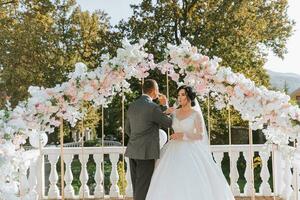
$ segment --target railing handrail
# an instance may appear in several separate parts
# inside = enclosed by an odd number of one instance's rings
[[[97,154],[105,153],[103,154],[112,153],[123,153],[126,149],[126,145],[125,147],[119,146],[106,146],[102,147],[72,147],[64,148],[64,153],[69,154],[77,154],[82,153],[82,152],[91,154],[92,153],[99,153]],[[249,149],[250,145],[244,144],[242,145],[211,145],[210,148],[212,152],[225,152],[234,151],[245,152],[249,151]],[[43,154],[52,154],[56,153],[55,150],[60,150],[60,147],[45,147],[41,150]],[[265,148],[265,144],[254,144],[256,145],[252,145],[252,150],[255,151],[260,151]]]
[[[239,177],[244,176],[247,183],[250,179],[250,160],[249,156],[255,154],[249,154],[249,151],[257,152],[261,159],[262,165],[262,169],[259,173],[263,181],[259,188],[259,193],[255,194],[264,196],[272,194],[271,187],[268,182],[270,176],[274,175],[275,187],[275,194],[280,195],[284,193],[282,190],[292,192],[291,186],[292,182],[285,177],[292,177],[291,167],[281,155],[279,151],[275,149],[266,148],[266,144],[256,144],[251,146],[248,144],[234,144],[230,145],[211,145],[210,149],[219,167],[221,167],[224,157],[224,153],[229,153],[231,162],[238,162],[240,156],[244,157],[243,159],[246,164],[245,174],[241,175],[239,174],[237,165],[230,164],[230,180],[233,182],[231,186],[235,195],[238,196],[249,195],[251,192],[251,185],[247,184],[244,187],[244,192],[240,191],[239,187],[237,184]],[[117,184],[119,177],[117,170],[117,163],[119,162],[120,156],[126,151],[126,146],[106,146],[102,147],[72,147],[64,148],[63,152],[65,155],[66,172],[65,179],[67,186],[67,193],[76,199],[80,198],[80,195],[75,195],[71,185],[73,179],[71,165],[73,158],[79,159],[81,166],[84,171],[81,171],[80,178],[83,184],[80,191],[87,195],[90,194],[86,179],[81,177],[87,177],[87,161],[85,158],[89,155],[93,155],[89,158],[93,158],[96,165],[95,179],[98,189],[102,187],[97,194],[90,195],[90,198],[96,197],[101,197],[104,191],[103,189],[104,185],[101,186],[104,176],[101,166],[104,161],[104,154],[109,159],[112,165],[112,170],[109,176],[111,183],[109,194],[111,198],[119,197],[120,193]],[[37,180],[44,180],[38,184],[43,186],[39,188],[39,194],[49,194],[49,198],[59,198],[59,189],[56,185],[58,178],[58,173],[55,167],[58,161],[61,149],[60,146],[47,146],[41,149],[41,162],[38,168],[41,168],[37,174]],[[44,165],[45,165],[44,156],[46,156],[51,166],[51,172],[49,176],[50,185],[48,190],[48,188],[46,192],[44,187],[45,169],[43,169]],[[132,188],[130,188],[130,170],[126,169],[126,180],[129,181],[126,190],[126,194],[132,195]],[[274,170],[273,174],[268,168],[268,162],[270,158],[274,161],[273,170]],[[128,158],[125,158],[127,167],[129,162]],[[269,156],[274,155],[274,160]],[[78,158],[74,156],[78,154]]]
[[[122,147],[116,146],[113,147],[111,146],[107,147],[73,147],[63,148],[64,154],[81,154],[83,153],[88,154],[98,154],[119,153],[123,153],[126,149],[126,147]],[[41,150],[43,154],[57,154],[58,149],[60,152],[60,147],[46,147]]]

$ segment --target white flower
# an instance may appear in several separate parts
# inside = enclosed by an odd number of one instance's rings
[[[83,92],[86,93],[93,93],[94,92],[94,88],[90,85],[85,85],[83,89]]]
[[[228,73],[230,74],[227,74],[226,79],[227,83],[231,84],[235,84],[236,82],[236,78],[235,74],[232,73]]]
[[[12,119],[7,122],[7,125],[13,127],[17,130],[23,129],[23,130],[27,129],[27,125],[24,120],[23,118],[15,118],[17,119]]]
[[[87,67],[84,63],[80,62],[79,62],[75,64],[75,71],[69,74],[68,77],[71,79],[83,78],[87,71]]]
[[[131,46],[131,45],[127,38],[123,38],[122,41],[122,47],[125,48],[130,48]]]
[[[92,80],[96,79],[96,73],[93,71],[92,71],[88,73],[87,76],[88,78]]]
[[[44,132],[39,132],[36,130],[32,130],[29,134],[29,141],[32,146],[36,148],[42,147],[46,145],[48,140],[48,137],[46,133]]]
[[[191,57],[191,60],[196,61],[200,59],[201,59],[202,56],[200,54],[196,53],[197,54],[193,54]]]
[[[259,119],[255,119],[259,121],[255,121],[251,123],[251,128],[252,130],[256,130],[263,129],[264,122],[263,124],[263,122],[258,120]]]
[[[42,87],[30,86],[28,90],[29,94],[30,92],[31,98],[30,97],[28,101],[32,104],[41,103],[42,103],[48,100],[49,98],[50,100],[50,97],[46,91],[45,88]]]
[[[68,121],[71,125],[73,128],[76,125],[77,121],[81,119],[84,115],[85,114],[80,112],[77,110],[79,109],[72,106],[68,106],[66,107],[66,111],[63,115],[63,118]]]

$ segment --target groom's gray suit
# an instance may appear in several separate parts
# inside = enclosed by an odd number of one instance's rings
[[[159,130],[160,126],[166,128],[171,127],[172,123],[172,119],[163,113],[160,107],[152,101],[150,97],[146,95],[142,95],[139,99],[132,103],[129,107],[126,120],[125,129],[126,134],[129,136],[129,140],[125,154],[125,156],[130,157],[130,169],[134,196],[134,200],[145,200],[147,194],[151,179],[154,169],[155,164],[155,160],[159,158],[160,153],[159,140]]]

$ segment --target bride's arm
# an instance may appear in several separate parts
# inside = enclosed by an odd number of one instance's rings
[[[184,140],[188,141],[189,140],[201,140],[203,137],[203,135],[202,135],[204,131],[203,126],[201,119],[201,117],[199,113],[197,111],[196,116],[194,122],[194,134],[180,133],[173,133],[175,134],[171,135],[171,139]]]
[[[194,122],[194,134],[183,134],[183,140],[200,140],[202,139],[203,129],[203,125],[201,121],[201,117],[199,113],[197,111],[196,116]]]

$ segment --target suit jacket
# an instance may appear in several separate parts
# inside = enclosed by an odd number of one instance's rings
[[[161,108],[158,105],[151,101],[151,98],[145,95],[143,95],[130,105],[127,112],[127,116],[125,124],[125,133],[129,136],[129,140],[125,154],[128,157],[132,159],[146,160],[153,159],[159,159],[160,154],[159,139],[159,128],[162,127],[167,128],[171,127],[172,123],[172,119],[168,116],[162,112]]]

